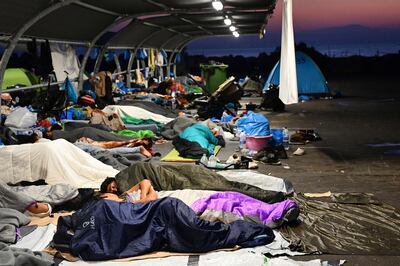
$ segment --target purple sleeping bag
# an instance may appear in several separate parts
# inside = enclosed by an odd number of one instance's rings
[[[229,214],[231,220],[233,215],[238,220],[249,220],[261,223],[271,228],[279,227],[284,221],[289,222],[297,219],[299,212],[298,204],[293,200],[288,199],[281,202],[270,204],[258,200],[237,192],[217,192],[205,198],[200,199],[193,203],[191,207],[196,213],[201,214],[207,212],[211,212],[213,217],[212,220],[221,220],[225,222],[230,222],[223,219]]]

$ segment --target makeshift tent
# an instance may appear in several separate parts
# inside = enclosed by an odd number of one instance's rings
[[[10,69],[6,69],[1,87],[1,88],[5,89],[16,85],[23,86],[29,86],[40,83],[39,82],[39,80],[37,76],[33,73],[28,70],[21,68],[8,68]]]
[[[325,79],[321,71],[314,61],[310,57],[303,53],[298,51],[296,54],[296,68],[298,88],[298,95],[307,94],[329,94],[330,92]],[[270,73],[264,87],[263,91],[267,91],[271,84],[280,84],[280,61],[274,67]]]

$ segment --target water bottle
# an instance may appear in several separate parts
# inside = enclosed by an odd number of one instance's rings
[[[282,144],[285,150],[289,150],[289,132],[287,128],[288,127],[283,127],[282,131],[283,141],[282,139]]]
[[[239,143],[240,149],[246,149],[246,135],[244,131],[242,131],[241,133],[240,131],[240,136]]]
[[[207,165],[208,167],[212,168],[216,168],[217,162],[217,157],[216,159],[215,155],[211,155],[209,158]]]
[[[177,92],[173,91],[171,93],[172,98],[171,103],[171,107],[173,110],[176,109],[176,93]]]
[[[206,154],[203,154],[200,160],[200,163],[207,166],[208,164],[208,159]]]

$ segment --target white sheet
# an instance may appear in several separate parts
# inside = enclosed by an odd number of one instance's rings
[[[298,103],[297,77],[296,72],[296,61],[295,57],[294,36],[293,28],[292,9],[292,0],[283,0],[282,5],[282,28],[281,47],[280,70],[280,82],[279,97],[284,104],[289,104]]]
[[[67,71],[69,75],[68,75],[71,80],[79,76],[79,71],[78,58],[72,46],[68,44],[59,44],[51,43],[50,46],[52,61],[53,66],[56,77],[58,81],[64,81],[67,76],[64,71]],[[77,81],[72,84],[77,88]]]
[[[113,113],[117,113],[121,118],[127,116],[136,118],[141,119],[151,119],[158,122],[166,124],[172,120],[174,120],[172,118],[168,118],[162,115],[150,112],[142,108],[133,106],[111,105],[109,105],[102,110],[108,114]]]
[[[251,185],[256,186],[262,189],[266,190],[290,193],[294,191],[292,186],[287,183],[281,178],[275,177],[268,175],[263,174],[256,171],[250,170],[226,170],[224,171],[219,171],[218,174],[223,175],[227,180],[233,181],[250,184]]]
[[[11,245],[13,247],[22,248],[26,248],[30,249],[34,251],[41,251],[47,247],[52,240],[57,229],[57,225],[50,224],[46,226],[41,226],[37,227],[34,231],[29,234],[25,236],[19,241],[15,244]]]
[[[0,178],[7,183],[17,183],[21,181],[35,181],[43,178],[47,183],[51,185],[60,183],[69,184],[77,188],[88,187],[98,188],[103,180],[107,177],[114,177],[119,171],[99,161],[77,147],[63,139],[60,139],[52,141],[30,144],[6,146],[0,149]]]

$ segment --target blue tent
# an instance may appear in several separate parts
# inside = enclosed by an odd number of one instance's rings
[[[302,52],[298,51],[296,54],[296,71],[297,75],[298,95],[306,94],[307,95],[318,94],[318,95],[330,93],[327,83],[321,71],[314,61],[308,56]],[[280,84],[280,65],[279,60],[270,73],[264,87],[263,91],[265,91],[269,88],[270,84]]]

